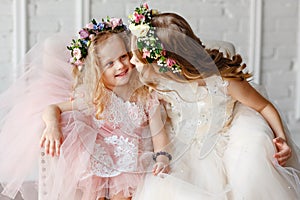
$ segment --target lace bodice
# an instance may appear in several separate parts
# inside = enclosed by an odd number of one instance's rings
[[[111,177],[116,176],[124,172],[134,172],[138,170],[138,157],[144,147],[145,142],[144,140],[150,139],[150,131],[148,127],[148,115],[155,103],[152,102],[148,104],[144,105],[140,103],[125,101],[112,92],[108,92],[109,100],[101,116],[101,121],[93,117],[94,127],[99,130],[94,149],[91,158],[91,173],[101,177]]]
[[[117,96],[114,92],[107,92],[110,97],[110,102],[106,105],[104,110],[101,116],[102,120],[97,120],[94,118],[96,123],[101,126],[104,122],[108,124],[114,129],[121,129],[125,132],[129,134],[135,129],[142,126],[143,124],[147,123],[148,117],[149,106],[147,105],[143,105],[142,103],[136,102],[125,101],[121,98]]]
[[[231,97],[227,95],[226,90],[228,82],[224,81],[219,77],[213,76],[205,80],[207,86],[198,86],[198,83],[180,83],[168,80],[161,80],[159,89],[164,90],[175,90],[178,92],[159,92],[159,97],[168,103],[166,107],[168,115],[171,119],[176,136],[187,143],[196,140],[201,144],[206,137],[214,134],[221,133],[224,127],[226,127],[231,118],[233,107],[235,102]]]

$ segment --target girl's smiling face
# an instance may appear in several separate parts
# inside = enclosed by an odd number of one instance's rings
[[[125,86],[128,84],[132,74],[133,66],[130,62],[130,58],[129,56],[123,40],[118,37],[110,37],[102,43],[99,47],[100,48],[98,56],[100,57],[100,61],[102,68],[103,73],[102,74],[102,80],[104,84],[107,88],[112,90],[117,87]]]

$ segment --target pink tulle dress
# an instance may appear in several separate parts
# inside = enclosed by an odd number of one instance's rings
[[[143,180],[144,174],[149,170],[152,152],[151,134],[147,121],[152,109],[158,105],[158,101],[151,99],[147,105],[125,101],[112,92],[107,89],[106,93],[110,97],[101,116],[101,120],[96,119],[93,111],[89,109],[83,109],[62,114],[63,120],[62,128],[65,139],[61,148],[61,155],[55,160],[48,156],[42,156],[43,168],[41,175],[41,188],[40,199],[98,199],[102,197],[110,198],[115,195],[120,194],[125,197],[131,197],[138,185]],[[75,103],[82,104],[80,99],[77,103],[75,97]]]
[[[0,95],[0,114],[1,118],[0,135],[0,199],[11,198],[30,200],[42,199],[47,200],[89,200],[112,196],[119,193],[125,196],[131,196],[145,172],[152,168],[152,145],[151,136],[147,121],[152,111],[159,104],[155,96],[149,97],[148,105],[126,101],[118,97],[112,91],[107,91],[109,100],[102,115],[103,120],[99,120],[94,117],[94,110],[85,106],[83,95],[79,92],[73,92],[72,66],[67,62],[70,56],[66,47],[72,38],[60,35],[49,38],[45,41],[38,44],[29,51],[20,66],[26,71],[14,84]],[[38,144],[44,128],[44,123],[42,119],[42,113],[47,105],[70,100],[70,97],[75,98],[74,101],[80,109],[63,113],[61,123],[64,141],[61,147],[61,156],[53,157],[45,154]]]

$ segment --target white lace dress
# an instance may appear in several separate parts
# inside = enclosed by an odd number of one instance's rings
[[[138,190],[134,199],[139,200],[154,199],[158,200],[201,199],[222,199],[239,200],[268,199],[276,200],[287,199],[300,199],[299,162],[299,148],[293,145],[294,155],[287,167],[280,167],[272,155],[276,150],[272,142],[273,136],[272,131],[260,114],[249,108],[236,103],[226,92],[228,82],[214,76],[206,80],[206,86],[200,86],[196,83],[189,84],[176,82],[168,80],[162,80],[159,90],[174,90],[178,92],[160,92],[160,97],[168,103],[167,109],[168,115],[171,119],[173,127],[170,131],[173,137],[173,154],[175,158],[172,162],[170,174],[162,174],[156,178],[149,174],[146,178],[144,184]]]

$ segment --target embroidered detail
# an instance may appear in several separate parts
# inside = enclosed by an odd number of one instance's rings
[[[104,140],[105,144],[96,144],[95,146],[93,155],[91,157],[91,169],[93,174],[102,177],[111,177],[116,176],[124,172],[133,172],[137,169],[138,147],[138,140],[133,140],[131,141],[127,138],[120,136],[121,137],[115,135],[108,137],[104,138]],[[107,144],[108,149],[113,149],[112,155],[110,155],[106,148],[103,147]]]
[[[131,171],[135,169],[136,169],[136,165],[138,153],[138,143],[135,139],[135,144],[133,141],[129,141],[129,138],[125,138],[122,136],[119,137],[114,135],[115,136],[108,137],[104,139],[107,144],[111,144],[116,146],[114,150],[114,156],[118,158],[117,163],[116,163],[120,170]]]
[[[92,173],[98,176],[103,177],[111,177],[119,175],[120,173],[119,171],[115,169],[114,165],[113,160],[108,154],[105,150],[100,144],[96,144],[95,146],[93,155],[91,157],[91,161],[90,159]]]
[[[104,111],[101,116],[104,120],[105,121],[101,120],[94,119],[94,122],[95,120],[97,126],[100,127],[103,125],[104,121],[108,123],[113,129],[116,129],[121,128],[123,132],[128,133],[132,133],[132,130],[142,126],[148,119],[147,114],[148,110],[146,109],[146,105],[144,105],[137,103],[133,102],[125,101],[112,92],[109,93],[111,93],[111,97],[110,102],[106,107]]]
[[[88,173],[102,177],[113,177],[125,172],[134,172],[137,170],[138,162],[138,156],[140,140],[143,132],[142,127],[148,120],[148,113],[151,106],[133,102],[125,101],[112,92],[107,91],[111,98],[109,102],[106,106],[103,113],[101,115],[102,120],[97,120],[94,116],[93,120],[96,127],[99,131],[93,153],[90,160],[91,164],[91,171]]]

